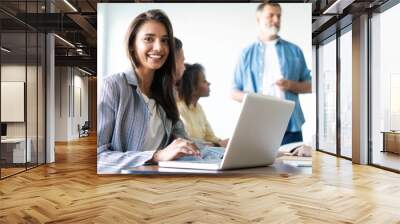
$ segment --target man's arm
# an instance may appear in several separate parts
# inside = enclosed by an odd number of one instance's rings
[[[236,101],[238,102],[242,102],[243,99],[245,94],[244,92],[239,90],[233,89],[231,93],[231,98]]]
[[[290,80],[282,79],[281,79],[276,82],[276,84],[281,90],[286,91],[290,91],[296,93],[311,93],[312,91],[311,81],[305,81],[299,82]]]
[[[248,50],[244,49],[246,50],[243,50],[237,63],[235,69],[233,79],[233,83],[231,91],[231,98],[239,103],[242,102],[245,95],[244,88],[244,79],[248,78],[248,76],[250,76],[245,68],[247,67],[249,62],[246,62],[246,55],[248,55]]]
[[[311,72],[307,67],[304,56],[302,50],[298,47],[298,52],[300,60],[301,67],[302,69],[300,75],[299,80],[293,81],[289,81],[289,87],[288,91],[290,91],[296,93],[310,93],[312,92],[312,88],[310,72]]]

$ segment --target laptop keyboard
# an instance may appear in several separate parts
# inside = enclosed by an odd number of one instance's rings
[[[178,161],[188,161],[205,162],[216,161],[220,161],[223,157],[225,150],[223,147],[214,147],[207,146],[200,148],[201,156],[202,157],[190,156],[185,156],[178,159]]]

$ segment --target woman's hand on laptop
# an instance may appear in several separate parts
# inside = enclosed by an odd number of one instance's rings
[[[229,139],[223,139],[225,140],[220,140],[218,143],[220,147],[222,147],[226,148],[229,141]]]
[[[303,145],[298,147],[294,150],[294,151],[290,153],[290,154],[294,156],[307,157],[311,157],[312,155],[312,151],[313,151],[311,147],[307,145]]]
[[[158,150],[153,156],[152,161],[158,163],[156,162],[163,161],[169,161],[177,159],[183,156],[201,156],[199,149],[196,146],[192,141],[180,138],[176,139],[172,142],[172,143],[162,150]]]

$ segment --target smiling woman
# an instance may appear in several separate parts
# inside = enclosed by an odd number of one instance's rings
[[[136,50],[139,61],[143,62],[140,67],[141,69],[145,69],[149,68],[150,71],[142,71],[145,72],[150,72],[152,70],[155,70],[161,67],[167,58],[169,51],[168,40],[168,36],[166,35],[166,31],[165,27],[161,24],[154,21],[150,21],[143,25],[143,26],[138,33],[138,37],[136,39],[136,43],[132,46],[137,46]]]
[[[132,66],[131,70],[106,77],[103,81],[103,86],[100,98],[98,111],[99,115],[98,146],[98,173],[120,173],[122,169],[142,165],[146,163],[158,163],[159,161],[172,160],[188,154],[193,155],[199,154],[198,150],[194,144],[188,140],[182,124],[179,119],[179,115],[172,89],[175,82],[175,59],[174,50],[170,50],[174,43],[173,32],[171,24],[167,16],[160,10],[150,10],[138,15],[130,25],[126,37],[126,50]]]

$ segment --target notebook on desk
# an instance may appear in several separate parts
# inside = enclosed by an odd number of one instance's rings
[[[187,156],[174,161],[165,161],[159,162],[159,167],[180,168],[214,170],[221,170],[241,168],[245,168],[271,165],[275,159],[290,117],[294,107],[294,102],[280,99],[268,96],[252,94],[246,94],[237,123],[226,149],[215,147],[205,147],[200,149],[203,158],[198,158],[191,156]]]

